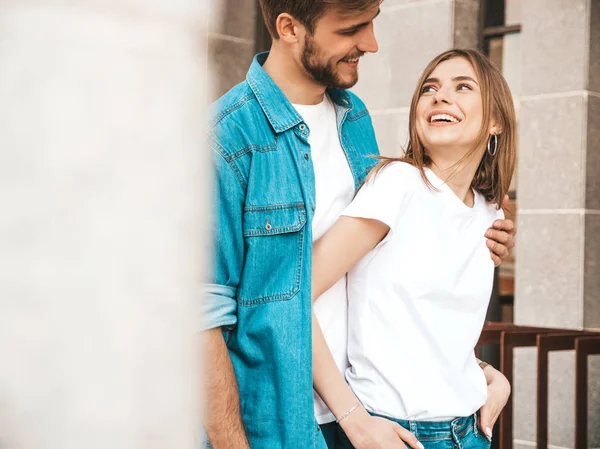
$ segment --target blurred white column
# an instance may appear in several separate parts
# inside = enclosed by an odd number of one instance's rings
[[[0,449],[109,449],[194,448],[197,442],[199,393],[197,351],[193,341],[203,264],[203,237],[207,210],[208,154],[203,148],[206,89],[206,51],[205,8],[201,0],[93,0],[74,2],[55,0],[1,0],[0,5]]]

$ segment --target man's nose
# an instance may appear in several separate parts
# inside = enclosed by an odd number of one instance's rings
[[[378,45],[376,37],[375,37],[373,25],[372,24],[363,31],[365,31],[361,36],[361,40],[359,43],[358,48],[361,52],[370,53],[376,53],[378,50]]]

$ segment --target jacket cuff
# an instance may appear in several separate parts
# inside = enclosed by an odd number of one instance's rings
[[[202,331],[224,326],[234,326],[237,322],[237,302],[235,298],[236,292],[236,288],[215,284],[204,284],[203,289],[202,299],[200,307],[200,331]]]

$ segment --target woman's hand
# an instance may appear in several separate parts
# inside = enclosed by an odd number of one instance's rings
[[[372,416],[362,407],[340,421],[340,425],[351,442],[355,449],[405,449],[407,445],[415,449],[424,449],[422,444],[418,441],[415,435],[398,424],[390,420],[383,418]]]
[[[490,365],[487,365],[484,370],[487,383],[487,391],[488,395],[485,403],[479,411],[479,426],[482,432],[491,440],[493,427],[503,409],[507,402],[511,392],[511,388],[509,383],[505,376],[499,371],[495,369]]]

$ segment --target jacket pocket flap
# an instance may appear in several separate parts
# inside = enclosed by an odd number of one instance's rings
[[[244,209],[243,224],[243,233],[244,237],[259,236],[266,236],[292,232],[296,232],[302,229],[306,223],[306,213],[304,203],[294,203],[292,204],[282,204],[267,206],[249,206]]]

